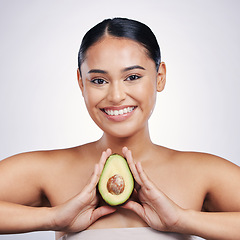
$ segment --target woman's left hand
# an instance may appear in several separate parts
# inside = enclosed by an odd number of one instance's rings
[[[178,232],[181,216],[185,211],[177,205],[155,186],[155,185],[147,176],[143,170],[140,162],[134,163],[132,156],[131,151],[124,147],[123,149],[123,153],[127,160],[130,168],[135,179],[137,185],[136,189],[140,203],[133,201],[129,201],[123,205],[123,208],[132,210],[136,213],[152,228],[161,231],[165,231]]]

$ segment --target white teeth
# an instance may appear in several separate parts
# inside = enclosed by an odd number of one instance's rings
[[[122,115],[130,112],[133,111],[134,107],[129,107],[119,110],[104,110],[108,115],[113,116]]]
[[[122,115],[123,114],[123,110],[119,110],[119,115]]]

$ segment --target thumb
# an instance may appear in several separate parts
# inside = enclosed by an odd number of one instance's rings
[[[101,217],[112,213],[116,211],[116,209],[110,206],[102,206],[94,210],[92,215],[91,218],[91,223],[95,222],[95,221]]]
[[[141,204],[138,203],[133,201],[128,201],[127,203],[122,206],[122,208],[130,210],[134,212],[145,221],[146,221],[146,217],[144,209]]]

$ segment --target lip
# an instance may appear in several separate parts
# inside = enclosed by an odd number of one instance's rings
[[[131,117],[132,115],[135,111],[137,107],[138,106],[126,105],[124,106],[114,106],[102,108],[100,109],[107,118],[108,119],[112,121],[119,122],[124,121]],[[110,110],[114,111],[115,110],[119,111],[124,109],[128,109],[129,108],[134,108],[129,112],[118,115],[111,115],[107,114],[106,110],[107,111],[111,111]]]

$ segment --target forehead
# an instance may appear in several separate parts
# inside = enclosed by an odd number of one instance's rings
[[[82,71],[92,68],[104,69],[113,67],[115,68],[120,67],[118,68],[123,68],[134,65],[143,65],[146,67],[155,66],[154,62],[147,54],[147,50],[140,44],[132,40],[124,38],[119,38],[108,36],[102,39],[89,48],[86,53],[86,57],[81,67]]]

